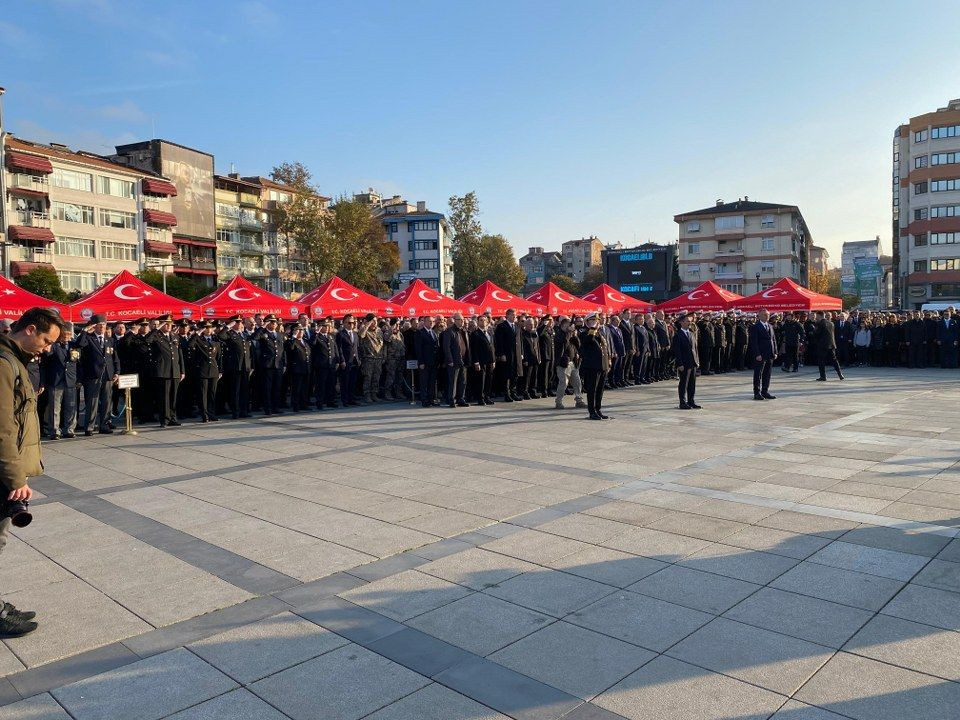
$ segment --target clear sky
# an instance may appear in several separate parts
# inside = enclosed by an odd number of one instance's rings
[[[334,196],[373,187],[444,212],[449,195],[478,192],[485,229],[506,235],[520,255],[534,244],[557,250],[563,241],[593,234],[608,242],[672,241],[678,236],[673,215],[739,197],[800,205],[816,243],[826,246],[837,263],[841,242],[878,236],[890,248],[891,142],[896,125],[960,96],[960,2],[931,3],[916,11],[895,2],[640,2],[540,0],[424,1],[34,0],[7,5],[0,18],[0,73],[8,129],[22,137],[105,153],[116,143],[160,137],[214,153],[219,173],[266,174],[278,162],[299,160],[309,166],[321,191]]]

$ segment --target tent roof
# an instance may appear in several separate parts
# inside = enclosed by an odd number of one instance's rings
[[[737,301],[732,306],[743,311],[758,311],[762,309],[766,309],[772,312],[785,312],[803,310],[842,310],[842,300],[812,291],[785,277],[766,289]]]
[[[299,299],[299,303],[311,305],[310,315],[314,318],[329,316],[342,317],[348,314],[359,315],[373,313],[379,316],[401,316],[401,308],[393,303],[376,297],[357,288],[338,277],[335,276]]]
[[[716,311],[729,309],[735,300],[740,300],[742,296],[723,289],[711,281],[706,281],[696,288],[676,297],[657,305],[657,311],[676,312],[683,310],[694,311]]]
[[[210,294],[196,302],[202,309],[203,316],[207,318],[224,318],[236,315],[252,316],[258,314],[273,314],[282,319],[295,320],[300,314],[307,313],[307,306],[299,302],[289,300],[260,288],[249,281],[241,275],[237,275]]]
[[[599,285],[584,296],[583,299],[603,306],[606,312],[619,312],[623,310],[640,311],[647,312],[655,309],[655,305],[651,303],[631,297],[604,283]]]
[[[22,288],[11,281],[0,275],[0,320],[17,320],[23,312],[33,307],[43,307],[56,309],[64,319],[70,319],[69,306],[55,302],[34,294]]]
[[[404,315],[412,317],[424,315],[440,315],[449,316],[459,313],[466,315],[477,315],[477,307],[446,296],[429,287],[423,280],[416,278],[409,286],[392,297],[390,301],[400,306]]]
[[[141,317],[153,318],[170,313],[176,318],[200,319],[200,309],[198,305],[171,297],[147,284],[129,272],[124,270],[98,289],[74,302],[70,307],[75,321],[87,321],[93,314],[104,314],[109,322],[135,319]]]
[[[546,312],[552,315],[584,315],[599,312],[603,310],[597,303],[577,297],[565,291],[555,284],[549,281],[533,293],[527,296],[528,301],[544,306]]]
[[[473,290],[460,298],[460,301],[480,307],[479,313],[489,312],[494,316],[503,316],[508,309],[513,309],[518,312],[523,312],[535,315],[546,315],[545,307],[524,299],[509,292],[498,286],[490,280],[486,280]]]

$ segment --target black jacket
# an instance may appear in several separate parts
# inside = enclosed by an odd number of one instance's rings
[[[283,335],[278,330],[272,333],[262,328],[255,337],[256,341],[256,364],[257,368],[276,370],[283,370],[285,365],[285,352]]]
[[[425,328],[420,328],[416,333],[414,340],[414,354],[418,364],[423,365],[427,368],[436,367],[440,364],[440,339],[438,334],[431,329]]]
[[[753,358],[760,357],[766,360],[773,360],[777,354],[777,348],[775,336],[772,326],[766,325],[758,320],[750,327],[749,336],[749,356]],[[766,327],[770,327],[769,332]]]
[[[336,369],[342,361],[337,340],[334,334],[329,334],[318,333],[314,335],[312,344],[311,363],[314,367],[319,368]]]
[[[159,330],[153,330],[145,337],[145,341],[150,345],[152,351],[151,355],[152,363],[152,376],[156,378],[175,379],[179,380],[184,371],[185,363],[179,336],[172,333],[169,336]]]
[[[495,353],[493,344],[486,330],[476,329],[469,333],[470,350],[472,361],[479,364],[484,367],[489,367],[495,363]]]
[[[592,330],[584,328],[579,337],[580,345],[581,369],[587,370],[610,371],[610,352],[605,339],[597,329]]]
[[[785,345],[789,347],[797,347],[805,340],[805,332],[803,327],[796,319],[792,319],[783,324],[783,336]]]
[[[78,369],[80,382],[99,379],[110,380],[115,375],[120,374],[121,370],[120,362],[116,355],[114,338],[104,335],[102,348],[95,334],[83,332],[75,340],[75,345],[80,351],[80,355]]]
[[[579,357],[580,345],[579,337],[574,330],[568,334],[560,330],[555,333],[554,356],[557,367],[565,368],[571,363],[576,364]]]
[[[522,375],[522,356],[521,341],[522,331],[517,322],[513,322],[513,327],[504,319],[496,327],[494,333],[494,342],[497,359],[505,364],[507,369]],[[505,361],[500,358],[506,357]]]
[[[823,351],[835,350],[837,348],[834,335],[834,325],[824,318],[816,322],[816,330],[814,338],[815,346],[818,350]]]
[[[220,374],[220,366],[221,346],[214,335],[209,341],[206,336],[197,333],[192,336],[188,342],[187,362],[188,366],[188,373],[191,377],[201,379],[217,379]]]
[[[678,367],[689,368],[694,368],[699,367],[699,357],[696,340],[691,330],[691,336],[689,339],[682,329],[678,328],[673,337],[673,347],[675,362]]]
[[[285,344],[286,360],[286,368],[289,373],[296,375],[305,375],[309,373],[311,366],[311,348],[305,336],[301,341],[294,338],[287,339]]]
[[[78,376],[78,368],[79,352],[69,343],[56,342],[52,345],[49,352],[42,355],[41,364],[42,385],[48,389],[61,388],[71,389],[76,387]]]
[[[250,372],[253,368],[252,347],[251,340],[242,333],[234,330],[225,330],[219,333],[218,338],[221,345],[221,353],[220,366],[223,372],[228,373]]]
[[[342,361],[349,367],[353,366],[358,367],[360,363],[359,356],[359,334],[355,331],[351,332],[342,327],[337,333],[337,341]]]
[[[471,364],[469,339],[464,329],[451,325],[441,333],[441,343],[444,365],[458,367],[465,367]]]

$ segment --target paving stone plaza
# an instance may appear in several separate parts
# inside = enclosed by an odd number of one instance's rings
[[[454,410],[394,404],[347,411],[301,414],[44,444],[47,475],[32,484],[40,491],[33,524],[17,532],[0,559],[4,599],[39,613],[40,630],[0,645],[0,719],[349,720],[597,720],[621,718],[668,720],[944,720],[960,717],[960,391],[955,371],[854,369],[845,382],[816,383],[809,370],[774,378],[775,401],[753,402],[746,374],[702,378],[697,398],[705,410],[680,412],[673,383],[608,393],[609,422],[587,422],[580,410],[555,411],[550,400]]]

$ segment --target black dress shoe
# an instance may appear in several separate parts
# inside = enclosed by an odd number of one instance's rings
[[[819,377],[815,379],[818,381],[825,381],[828,379],[824,377]]]
[[[71,439],[76,438],[75,433],[71,432],[65,432],[62,437],[66,439]]]
[[[180,422],[176,420],[171,420],[167,422],[169,426],[181,426]]]
[[[37,614],[33,611],[22,611],[18,609],[10,603],[4,601],[2,610],[6,612],[7,616],[15,616],[28,621],[33,619]]]
[[[761,401],[766,399],[763,395],[759,394],[755,394],[753,399],[756,401]]]
[[[688,410],[691,409],[691,406],[685,403],[680,403],[678,407],[678,409],[684,410]]]
[[[457,401],[456,404],[457,407],[467,407],[470,405],[466,402],[460,401]]]
[[[93,435],[93,431],[91,430],[85,430],[84,432],[84,436],[89,437]]]
[[[509,396],[505,396],[503,399],[504,402],[514,402],[513,398]]]
[[[601,419],[605,420],[610,419],[610,416],[600,413],[598,413]]]
[[[689,404],[690,409],[694,409],[698,410],[703,408],[699,405],[694,403]]]
[[[604,419],[600,415],[595,413],[591,413],[587,419],[600,421]]]
[[[839,376],[838,374],[838,379],[841,380],[845,380],[845,376],[841,374]]]
[[[0,618],[0,638],[14,638],[23,636],[37,629],[38,625],[35,621],[28,620],[16,615],[8,614],[7,616]]]
[[[763,397],[768,400],[771,400],[776,399],[776,396],[771,394],[768,392],[766,393],[762,393],[762,397]]]
[[[205,424],[209,423],[209,419],[207,418],[202,418],[201,421],[201,423]]]
[[[219,420],[219,417],[215,416],[211,416],[207,419],[212,422],[215,422]]]

